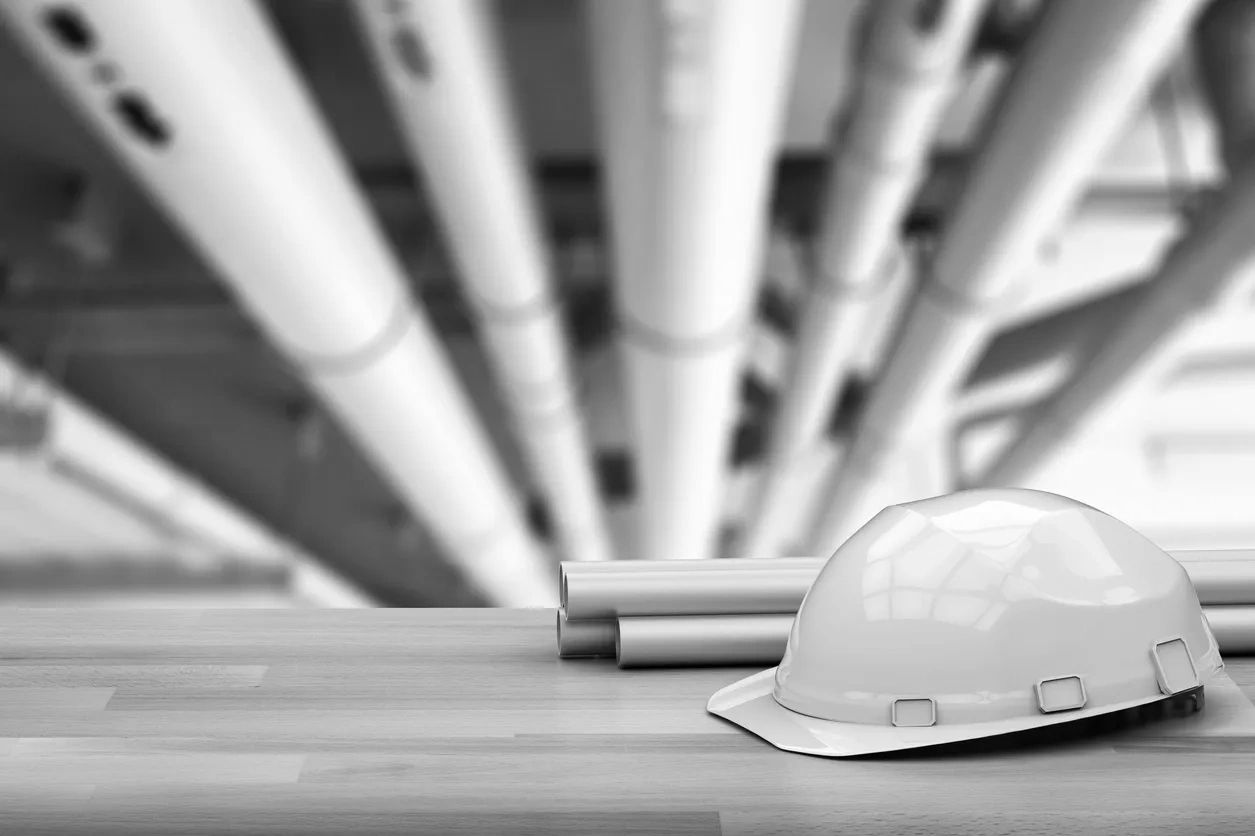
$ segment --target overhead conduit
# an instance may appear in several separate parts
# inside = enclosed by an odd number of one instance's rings
[[[868,3],[856,86],[834,139],[822,207],[812,254],[813,289],[805,301],[795,357],[772,425],[764,475],[751,509],[747,531],[739,549],[747,557],[767,557],[779,555],[790,514],[788,491],[799,457],[810,453],[821,438],[836,397],[866,336],[867,321],[893,276],[887,260],[896,255],[900,226],[926,168],[927,157],[944,107],[950,97],[986,5],[985,0],[894,0]]]
[[[194,478],[170,464],[46,378],[29,371],[5,350],[0,349],[0,399],[3,403],[6,423],[18,416],[28,416],[25,438],[18,440],[8,431],[0,445],[0,463],[14,459],[45,469],[51,479],[68,481],[116,512],[90,540],[92,550],[108,551],[106,531],[118,524],[161,533],[154,539],[169,558],[229,559],[261,565],[282,564],[291,570],[291,589],[297,598],[322,607],[375,607],[373,599],[299,549],[279,537]],[[59,507],[55,511],[70,514],[80,525],[88,522],[79,516],[91,510]],[[23,485],[23,496],[35,500],[29,485]]]
[[[1047,5],[1013,72],[953,216],[947,219],[938,249],[908,309],[843,460],[823,490],[823,507],[807,542],[808,553],[827,554],[865,518],[867,500],[887,466],[912,448],[926,428],[947,420],[950,397],[974,364],[993,320],[1020,292],[1021,277],[1044,237],[1054,230],[1080,193],[1104,151],[1159,76],[1201,5],[1201,0],[1059,0]]]
[[[110,147],[176,223],[333,412],[411,510],[426,521],[449,559],[494,603],[547,605],[555,599],[556,572],[529,532],[507,479],[424,314],[414,306],[403,274],[349,176],[313,106],[259,10],[247,0],[145,3],[140,14],[134,0],[80,0],[73,4],[17,2],[0,6],[11,27]],[[89,37],[70,37],[51,15],[67,13]]]
[[[590,26],[613,242],[616,293],[629,413],[634,427],[636,472],[641,518],[637,557],[692,559],[712,557],[723,498],[725,465],[738,402],[737,393],[759,272],[776,138],[788,91],[800,5],[796,0],[593,0]]]
[[[1155,349],[1171,340],[1200,311],[1216,303],[1229,285],[1255,257],[1255,81],[1255,4],[1249,0],[1216,0],[1205,11],[1196,30],[1196,60],[1218,123],[1220,145],[1229,176],[1227,185],[1191,219],[1189,231],[1168,250],[1159,270],[1130,305],[1121,311],[1093,352],[1058,392],[1023,418],[1026,429],[982,476],[980,482],[993,485],[1021,484],[1031,480],[1050,459],[1124,392],[1124,384],[1157,355]]]
[[[496,370],[528,463],[548,502],[567,560],[606,560],[612,555],[602,513],[547,254],[519,139],[510,110],[499,44],[485,0],[411,0],[389,3],[361,0],[354,7],[411,155],[435,204],[482,337]]]

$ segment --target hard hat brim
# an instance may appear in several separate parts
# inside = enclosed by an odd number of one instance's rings
[[[926,727],[900,727],[831,721],[800,714],[784,707],[773,696],[776,668],[770,668],[717,691],[708,702],[707,711],[734,723],[782,750],[827,757],[846,757],[903,750],[973,740],[1071,722],[1153,703],[1167,698],[1159,694],[1136,700],[1064,712],[974,724],[942,724]],[[1209,726],[1217,722],[1226,726],[1238,723],[1249,729],[1255,722],[1255,708],[1222,669],[1205,680],[1206,708],[1199,716],[1206,715]]]

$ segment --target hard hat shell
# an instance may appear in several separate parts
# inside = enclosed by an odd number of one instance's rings
[[[827,756],[848,756],[934,745],[1030,729],[1135,707],[1203,686],[1223,668],[1218,648],[1185,570],[1137,531],[1096,509],[1054,494],[1018,489],[967,491],[886,508],[851,537],[827,562],[801,604],[781,664],[720,690],[709,700],[708,709],[787,750]]]

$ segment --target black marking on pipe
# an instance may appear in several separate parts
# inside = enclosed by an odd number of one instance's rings
[[[847,438],[853,433],[857,420],[864,412],[870,391],[870,382],[861,377],[849,376],[834,399],[834,403],[825,428],[826,437],[834,440]]]
[[[44,25],[61,46],[71,52],[83,54],[93,51],[96,45],[96,35],[91,25],[77,7],[67,4],[59,4],[46,10],[42,17]]]
[[[113,98],[113,111],[124,127],[143,142],[156,148],[165,148],[172,140],[172,131],[168,123],[154,107],[148,98],[137,91],[129,90],[120,93]]]
[[[430,53],[422,36],[416,27],[405,25],[393,31],[391,38],[391,45],[399,64],[417,81],[427,83],[433,79],[433,69]]]

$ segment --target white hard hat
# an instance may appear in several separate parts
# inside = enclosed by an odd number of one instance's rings
[[[1048,493],[1015,489],[968,491],[887,508],[854,534],[827,562],[800,606],[781,664],[723,689],[710,698],[708,710],[753,732],[781,749],[818,755],[845,756],[929,746],[1020,731],[1128,709],[1199,689],[1223,668],[1218,648],[1187,574],[1177,562],[1130,527],[1086,505]]]

